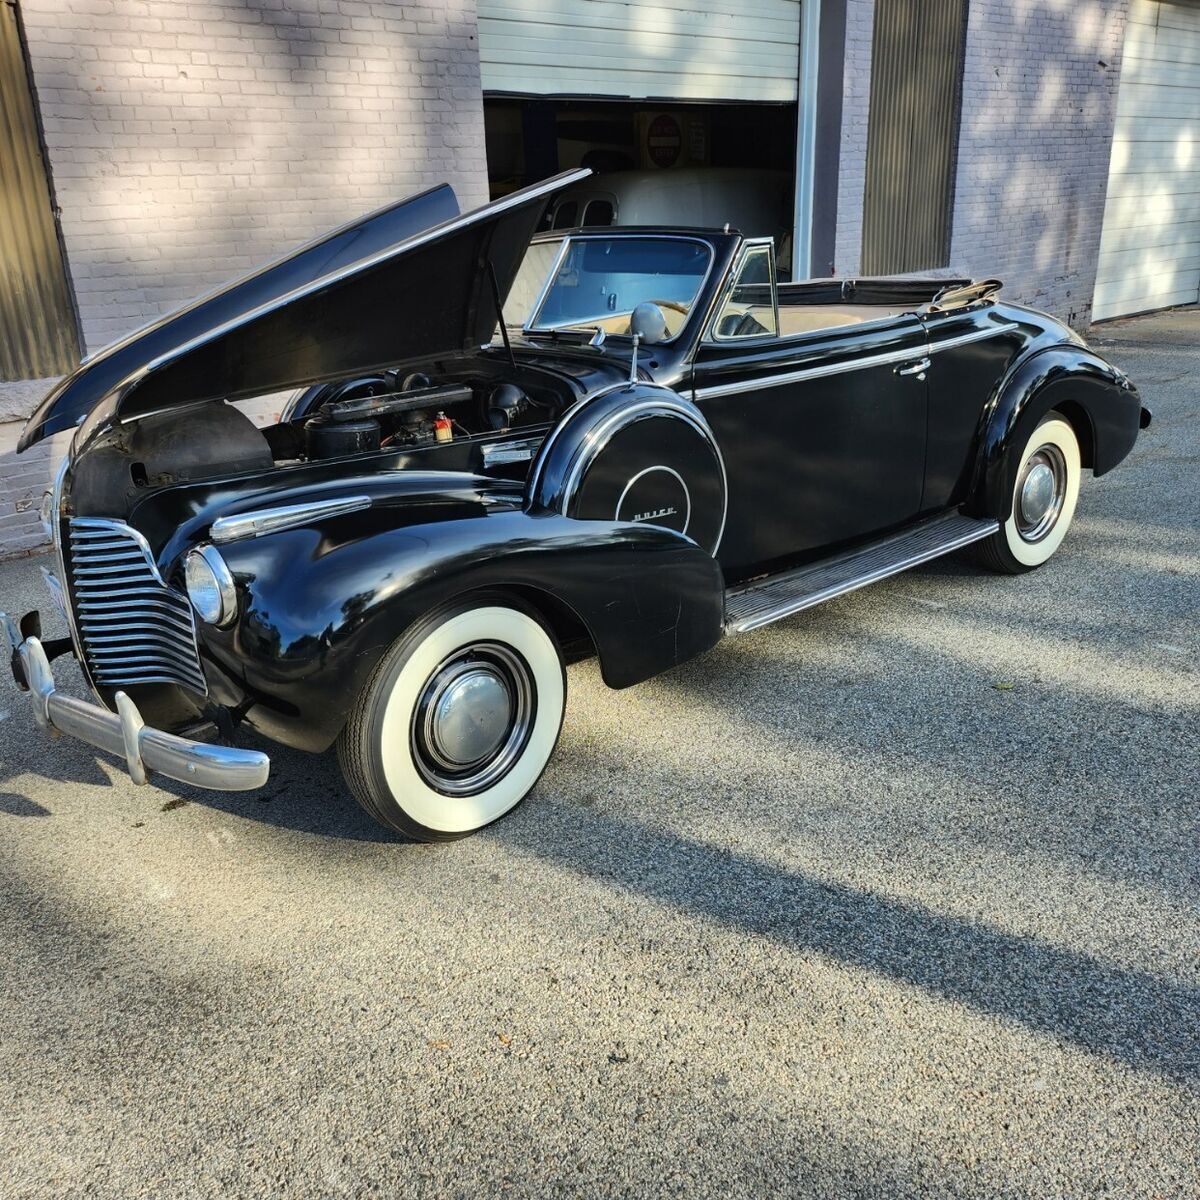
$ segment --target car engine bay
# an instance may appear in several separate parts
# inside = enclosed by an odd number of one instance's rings
[[[536,395],[517,383],[467,377],[436,382],[425,372],[402,373],[397,370],[354,381],[309,390],[293,406],[302,415],[263,431],[285,457],[317,461],[390,449],[412,449],[484,434],[505,432],[518,426],[543,422],[562,405],[559,396],[552,392]]]
[[[378,459],[380,470],[409,465],[412,455],[435,469],[466,470],[522,479],[540,439],[574,397],[565,381],[536,371],[502,371],[487,363],[483,368],[437,372],[389,370],[367,376],[307,388],[293,396],[279,421],[260,427],[235,404],[211,400],[114,424],[93,438],[74,459],[70,489],[72,511],[77,515],[122,517],[149,494],[167,487],[345,459]],[[519,433],[521,454],[511,445]]]

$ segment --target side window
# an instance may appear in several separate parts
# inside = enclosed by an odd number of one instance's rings
[[[572,228],[576,226],[578,203],[574,200],[566,200],[559,205],[554,214],[552,228],[557,229]]]
[[[744,254],[733,283],[723,303],[713,326],[713,336],[718,340],[779,335],[776,286],[773,259],[770,245],[748,247]]]
[[[582,224],[586,226],[611,226],[613,222],[614,210],[611,202],[603,199],[597,199],[589,202],[586,208]]]

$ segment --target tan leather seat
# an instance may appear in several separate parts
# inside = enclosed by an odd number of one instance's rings
[[[899,315],[906,310],[889,306],[865,305],[794,305],[779,307],[781,336],[794,336],[823,329],[858,324]]]

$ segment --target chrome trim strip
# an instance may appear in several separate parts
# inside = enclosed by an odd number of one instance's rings
[[[917,360],[929,355],[1011,331],[1020,328],[1016,323],[1009,323],[938,342],[930,342],[924,349],[917,347],[854,359],[849,359],[821,366],[727,384],[715,385],[693,390],[693,398],[697,401],[728,395],[732,395],[855,371],[864,368]]]
[[[144,643],[164,646],[173,652],[177,652],[177,646],[167,631],[149,622],[128,623],[126,628],[131,631],[131,637],[139,644]],[[88,641],[97,648],[96,653],[111,653],[107,647],[126,643],[126,636],[122,633],[113,633],[111,625],[107,629],[101,625],[102,635],[91,635]]]
[[[229,791],[254,790],[266,785],[271,762],[264,752],[201,743],[146,726],[134,702],[122,691],[115,695],[116,713],[58,691],[50,664],[38,638],[21,639],[16,626],[6,614],[0,612],[0,633],[19,658],[29,691],[38,725],[53,737],[62,732],[124,760],[134,784],[146,783],[150,770],[178,781],[212,790]]]
[[[822,378],[867,368],[915,360],[923,356],[924,350],[916,346],[900,351],[896,351],[863,358],[845,360],[832,364],[730,383],[694,389],[693,397],[697,402],[716,397],[741,394],[808,380]]]
[[[932,354],[992,337],[998,334],[1010,332],[1021,328],[1016,322],[1008,322],[1001,325],[997,325],[939,341],[930,340],[928,347],[928,353]]]
[[[97,670],[120,670],[128,663],[140,663],[161,664],[165,659],[188,668],[195,666],[184,651],[164,640],[157,640],[144,635],[128,640],[124,646],[115,644],[111,638],[106,644],[91,651],[97,658]]]
[[[98,622],[119,621],[133,626],[144,620],[156,621],[159,628],[165,620],[182,628],[190,628],[190,623],[176,607],[156,598],[140,598],[131,602],[89,602],[87,614],[79,620],[80,629],[84,629]]]
[[[726,633],[734,634],[749,632],[829,600],[859,589],[966,546],[993,534],[1000,528],[998,521],[980,521],[977,526],[945,542],[898,560],[878,566],[860,575],[812,593],[783,601],[776,607],[727,625]]]
[[[586,465],[599,454],[615,434],[639,414],[658,409],[675,413],[690,424],[713,448],[722,474],[723,494],[723,509],[721,521],[713,547],[708,552],[715,557],[721,543],[727,519],[728,501],[728,478],[722,453],[712,432],[686,407],[675,399],[642,401],[612,414],[582,439],[581,448],[564,486],[561,510],[564,514],[577,488]]]
[[[213,522],[209,532],[212,542],[219,545],[245,538],[254,538],[289,528],[308,521],[352,512],[367,508],[372,504],[372,497],[365,495],[350,496],[258,510],[229,517],[220,518]]]
[[[629,388],[629,383],[622,381],[591,394],[582,396],[569,406],[545,438],[534,462],[525,489],[525,498],[531,501],[541,482],[541,478],[544,473],[544,465],[555,442],[574,415],[592,402],[621,389]]]

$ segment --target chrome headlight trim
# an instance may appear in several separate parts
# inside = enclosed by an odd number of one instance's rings
[[[189,551],[185,559],[185,585],[189,600],[198,617],[206,623],[218,627],[227,626],[237,613],[237,597],[232,575],[217,549],[210,544],[203,544]],[[193,570],[210,572],[215,593],[215,604],[204,604],[195,594],[199,589],[193,586],[192,574]]]
[[[355,495],[258,510],[215,520],[210,529],[210,538],[214,544],[223,544],[237,540],[261,536],[315,520],[365,509],[371,505],[373,499],[367,495]]]

